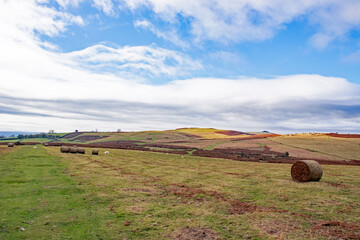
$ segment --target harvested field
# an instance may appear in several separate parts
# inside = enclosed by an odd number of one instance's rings
[[[317,153],[334,157],[345,160],[360,160],[360,149],[358,143],[347,140],[349,139],[334,138],[328,136],[324,137],[282,137],[270,138],[272,141],[288,146]]]
[[[332,234],[338,239],[355,238],[360,236],[360,204],[358,200],[360,180],[360,166],[339,166],[323,165],[324,175],[320,182],[299,183],[292,181],[290,174],[291,164],[275,164],[235,161],[225,159],[197,157],[188,155],[183,158],[178,155],[152,152],[115,149],[111,149],[111,154],[93,156],[90,149],[86,149],[86,154],[61,154],[58,147],[39,147],[36,151],[30,146],[21,146],[11,150],[10,155],[0,155],[0,177],[1,196],[0,215],[0,236],[5,239],[33,239],[65,237],[83,239],[235,239],[325,239]],[[15,198],[21,201],[14,212],[12,207]],[[33,191],[41,191],[41,195],[33,197]],[[20,231],[20,226],[27,230]]]

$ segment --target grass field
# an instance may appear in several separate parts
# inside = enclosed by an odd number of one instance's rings
[[[0,147],[0,239],[200,239],[193,236],[203,236],[214,237],[209,239],[332,239],[360,237],[360,167],[323,165],[324,175],[320,182],[298,183],[292,181],[290,175],[290,165],[241,162],[229,160],[176,155],[170,154],[110,149],[110,155],[103,155],[104,148],[98,157],[90,155],[88,148],[85,155],[60,154],[59,148],[51,147],[34,149],[30,146],[11,149]]]
[[[335,158],[343,159],[348,160],[354,159],[355,160],[360,160],[360,145],[359,139],[336,138],[326,136],[322,137],[282,137],[268,138],[277,143],[279,143],[285,146],[294,147],[298,149],[306,150],[324,155],[331,156]]]

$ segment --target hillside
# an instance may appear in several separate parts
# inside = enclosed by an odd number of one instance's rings
[[[148,151],[175,153],[185,155],[194,155],[199,156],[224,158],[236,160],[290,163],[295,160],[300,159],[315,159],[322,163],[335,164],[351,164],[360,165],[360,150],[359,146],[360,142],[360,135],[350,134],[336,134],[310,133],[281,135],[265,132],[255,133],[251,133],[229,130],[224,130],[209,128],[182,128],[173,130],[159,131],[123,132],[81,132],[49,134],[41,138],[35,138],[4,140],[3,142],[19,142],[22,144],[41,143],[45,143],[56,146],[65,145],[81,145],[89,147],[106,148],[113,148]]]

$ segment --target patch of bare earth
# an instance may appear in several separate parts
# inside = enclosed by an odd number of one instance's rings
[[[352,223],[343,222],[335,221],[326,221],[315,224],[312,228],[312,232],[327,238],[325,239],[355,239],[359,240],[360,238],[360,226],[356,224]]]
[[[217,233],[210,229],[204,228],[200,228],[186,227],[171,233],[170,238],[173,240],[220,240],[222,239]]]
[[[295,221],[287,219],[273,219],[268,221],[262,222],[260,222],[256,224],[260,231],[273,236],[277,238],[278,239],[283,239],[284,235],[290,234],[294,232],[295,231],[299,230],[299,223]]]
[[[258,210],[258,208],[256,205],[249,202],[245,202],[237,200],[231,201],[231,205],[228,211],[231,214],[235,214],[233,215],[239,214],[252,213]]]

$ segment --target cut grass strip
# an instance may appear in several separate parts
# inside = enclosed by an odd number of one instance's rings
[[[47,155],[44,148],[33,149],[32,147],[21,147],[16,151],[0,156],[0,239],[100,239],[116,238],[116,233],[108,228],[106,223],[114,219],[114,214],[107,210],[107,205],[108,199],[104,198],[99,198],[80,186],[66,174],[66,166],[59,161],[59,157]]]

